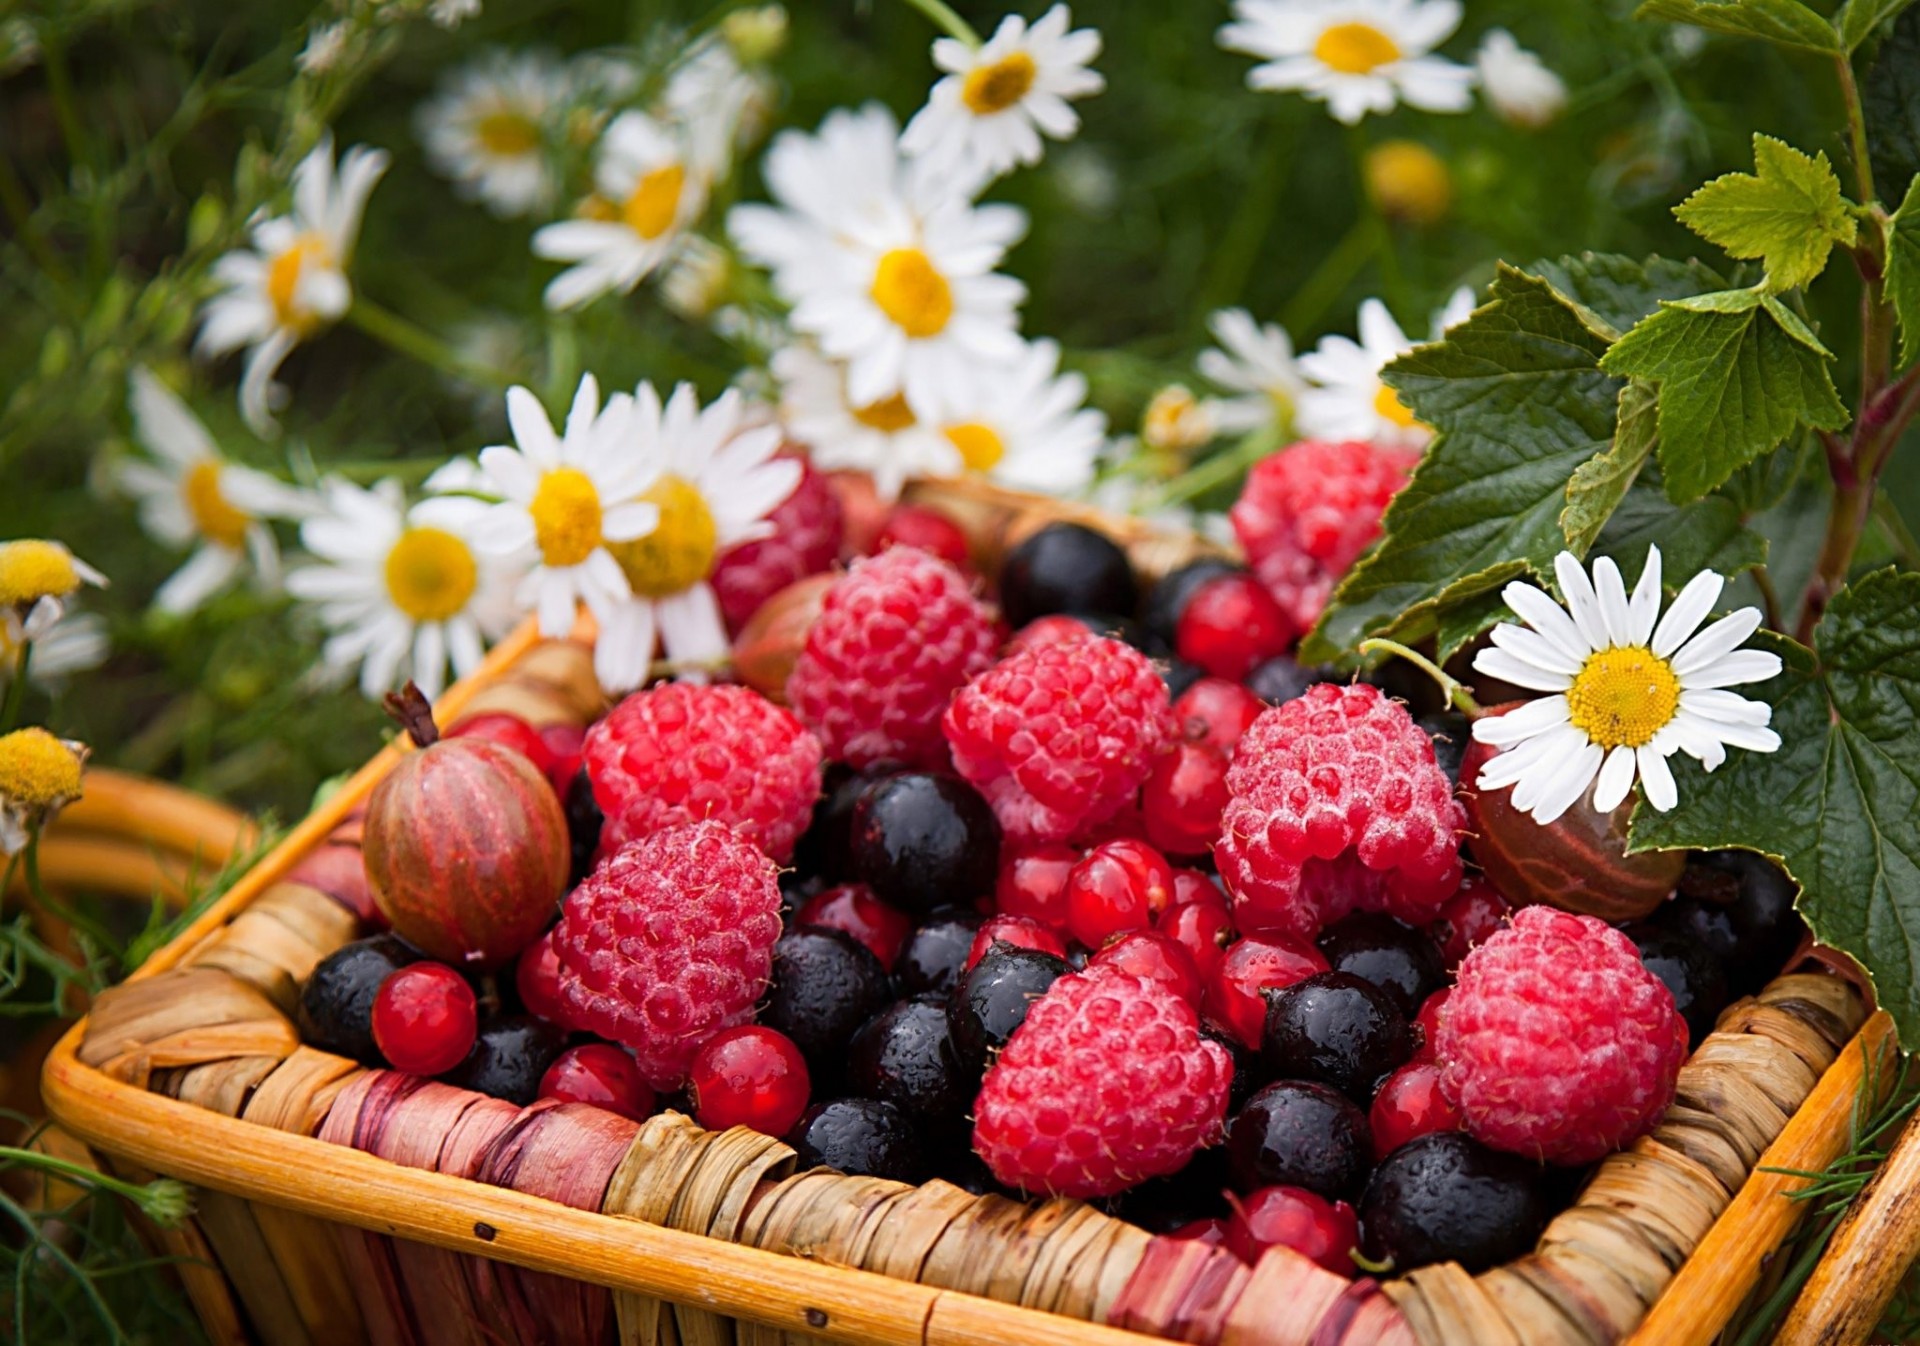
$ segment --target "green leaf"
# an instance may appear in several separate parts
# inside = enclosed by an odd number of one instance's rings
[[[1625,573],[1637,575],[1647,544],[1657,544],[1662,550],[1665,573],[1677,582],[1705,568],[1731,575],[1768,561],[1767,540],[1747,527],[1738,505],[1721,495],[1711,495],[1677,508],[1666,499],[1657,478],[1657,467],[1650,467],[1610,518],[1593,547],[1594,552],[1612,557]]]
[[[1885,282],[1887,295],[1895,310],[1902,336],[1902,363],[1912,362],[1920,353],[1920,174],[1910,183],[1904,200],[1890,221]]]
[[[1920,9],[1910,9],[1898,18],[1861,85],[1862,108],[1868,135],[1870,160],[1879,193],[1883,198],[1920,172]]]
[[[1882,1006],[1893,1014],[1904,1042],[1920,1042],[1920,574],[1884,571],[1871,575],[1838,594],[1815,632],[1813,652],[1779,637],[1766,638],[1787,665],[1779,677],[1749,693],[1767,702],[1783,746],[1772,755],[1735,750],[1713,774],[1676,762],[1679,800],[1674,811],[1661,815],[1640,804],[1631,823],[1631,850],[1741,847],[1779,859],[1803,888],[1798,904],[1817,937],[1856,956],[1873,976]]]
[[[1568,547],[1583,557],[1629,491],[1655,446],[1657,399],[1652,385],[1635,379],[1624,385],[1620,393],[1613,446],[1579,466],[1569,479],[1566,490],[1567,503],[1558,520]]]
[[[1587,252],[1577,255],[1535,262],[1522,269],[1547,281],[1560,295],[1582,307],[1601,322],[1602,334],[1613,340],[1656,309],[1660,302],[1726,288],[1727,281],[1698,260],[1677,261],[1653,255],[1643,262],[1622,255]]]
[[[1776,446],[1800,424],[1835,430],[1849,419],[1828,373],[1829,353],[1795,315],[1775,298],[1744,289],[1667,302],[1612,346],[1601,363],[1606,372],[1643,378],[1659,383],[1658,452],[1669,498],[1678,503],[1697,499],[1727,480],[1734,471]]]
[[[1880,25],[1897,16],[1911,4],[1914,0],[1847,0],[1835,17],[1835,26],[1840,33],[1843,45],[1850,52],[1867,40]]]
[[[1807,285],[1825,269],[1832,244],[1853,245],[1858,228],[1824,152],[1811,157],[1770,136],[1753,135],[1755,174],[1729,173],[1703,185],[1674,210],[1675,215],[1692,230],[1737,258],[1763,260],[1768,288],[1777,291]]]
[[[1756,37],[1783,46],[1825,53],[1840,51],[1839,37],[1830,23],[1798,0],[1646,0],[1636,12],[1636,17],[1689,24],[1726,35]]]

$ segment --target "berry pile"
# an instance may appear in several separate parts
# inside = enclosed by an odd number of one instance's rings
[[[970,573],[967,537],[944,515],[904,506],[871,532],[872,555],[845,558],[841,510],[826,479],[809,473],[781,516],[783,532],[729,554],[715,583],[737,628],[797,582],[825,591],[805,610],[783,686],[661,683],[627,696],[584,732],[535,730],[497,709],[454,730],[471,745],[438,767],[490,802],[538,791],[540,817],[563,816],[573,869],[537,936],[499,957],[492,906],[458,890],[470,961],[428,957],[402,921],[325,959],[303,987],[301,1022],[316,1045],[518,1102],[548,1096],[640,1117],[675,1106],[714,1130],[740,1125],[786,1138],[806,1163],[915,1182],[941,1176],[974,1189],[1092,1198],[1152,1230],[1211,1241],[1247,1259],[1283,1245],[1340,1274],[1450,1259],[1476,1270],[1526,1251],[1571,1185],[1558,1171],[1591,1163],[1648,1133],[1672,1102],[1679,1065],[1728,1001],[1777,971],[1801,934],[1789,881],[1756,856],[1698,856],[1655,916],[1624,928],[1545,906],[1518,909],[1460,855],[1467,815],[1455,794],[1465,721],[1293,658],[1296,638],[1367,541],[1406,464],[1357,445],[1298,445],[1256,471],[1233,518],[1256,568],[1205,558],[1144,586],[1119,545],[1078,524],[1040,528],[1011,549],[995,586]],[[425,796],[375,825],[432,825]]]

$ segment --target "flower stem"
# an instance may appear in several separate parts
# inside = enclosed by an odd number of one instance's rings
[[[409,320],[357,294],[346,315],[348,321],[389,347],[457,378],[492,388],[504,388],[509,381],[499,370],[470,361],[454,350],[448,343]]]
[[[1232,483],[1278,447],[1279,435],[1277,427],[1268,427],[1252,432],[1231,448],[1216,454],[1168,481],[1157,490],[1143,496],[1137,508],[1141,511],[1148,511],[1192,500],[1217,487]]]
[[[38,1151],[0,1145],[0,1162],[16,1164],[67,1178],[83,1186],[116,1194],[134,1203],[150,1218],[163,1225],[176,1224],[192,1212],[191,1198],[184,1185],[173,1179],[160,1179],[148,1184],[133,1184],[72,1161]]]
[[[0,734],[11,732],[17,723],[24,700],[26,683],[31,661],[33,641],[23,639],[19,646],[12,678],[7,689],[4,705],[0,707]]]
[[[1363,655],[1380,653],[1396,655],[1412,663],[1430,676],[1439,687],[1448,703],[1467,716],[1475,719],[1482,714],[1482,708],[1464,686],[1425,656],[1395,641],[1377,637],[1361,641],[1356,651]]]
[[[908,6],[918,11],[946,33],[976,51],[982,44],[982,39],[969,23],[942,0],[904,0]]]

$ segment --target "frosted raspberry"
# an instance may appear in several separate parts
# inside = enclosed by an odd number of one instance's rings
[[[631,1047],[647,1083],[659,1091],[678,1087],[700,1045],[723,1029],[747,1022],[770,977],[773,946],[781,931],[777,868],[767,856],[728,826],[712,821],[672,825],[619,848],[570,893],[550,940],[559,963],[559,995],[568,1024]]]
[[[1007,837],[1016,844],[1066,840],[1110,817],[1130,803],[1152,768],[1154,756],[1173,734],[1167,687],[1145,655],[1115,639],[1096,637],[1083,641],[1046,644],[1023,650],[978,676],[954,697],[942,723],[956,769],[988,799]]]
[[[975,1106],[974,1148],[1000,1182],[1029,1191],[1084,1198],[1111,1195],[1148,1178],[1174,1173],[1217,1136],[1223,1123],[1232,1075],[1231,1055],[1221,1044],[1200,1038],[1194,1008],[1162,983],[1102,965],[1060,979],[1036,1002],[986,1075]]]
[[[857,562],[830,590],[789,678],[786,697],[796,713],[820,737],[831,757],[862,767],[886,759],[917,766],[945,767],[946,753],[939,720],[955,692],[992,663],[1000,634],[991,610],[974,598],[967,579],[951,565],[914,547],[894,546],[874,557]]]
[[[838,559],[843,539],[843,512],[839,499],[826,478],[803,461],[803,474],[794,492],[767,517],[773,531],[768,536],[730,547],[718,556],[711,580],[729,631],[737,632],[766,599],[796,580],[829,569]]]
[[[582,756],[595,800],[605,816],[599,853],[606,856],[629,841],[675,823],[709,819],[728,823],[782,864],[790,858],[796,840],[808,824],[821,783],[822,746],[791,713],[745,687],[666,683],[628,696],[588,731]]]
[[[1247,477],[1241,496],[1230,511],[1230,521],[1252,567],[1279,605],[1303,631],[1318,620],[1332,589],[1380,532],[1380,519],[1391,497],[1404,485],[1420,454],[1358,442],[1301,441],[1260,462]]]
[[[1440,1018],[1436,1047],[1443,1093],[1461,1109],[1471,1134],[1487,1145],[1549,1162],[1576,1165],[1595,1161],[1652,1131],[1670,1105],[1688,1046],[1688,1030],[1666,985],[1645,968],[1629,938],[1595,918],[1532,905],[1466,955]]]
[[[1237,924],[1311,938],[1325,922],[1354,909],[1383,910],[1410,924],[1425,924],[1460,885],[1462,869],[1456,845],[1466,817],[1436,761],[1431,740],[1412,720],[1404,706],[1369,685],[1318,684],[1299,697],[1263,712],[1242,737],[1228,774],[1229,797],[1214,854],[1219,872],[1236,900]],[[1321,868],[1350,853],[1359,863]]]

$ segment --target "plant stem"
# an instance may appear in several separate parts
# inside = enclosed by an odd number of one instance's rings
[[[1834,56],[1837,77],[1846,113],[1859,203],[1864,206],[1872,203],[1876,198],[1867,133],[1859,89],[1852,65],[1850,54],[1842,52]]]
[[[1433,662],[1415,650],[1392,640],[1377,637],[1364,640],[1356,647],[1356,652],[1363,655],[1379,653],[1397,655],[1424,671],[1439,687],[1449,704],[1464,714],[1476,718],[1482,713],[1482,708],[1464,686]]]
[[[1782,614],[1780,608],[1778,593],[1766,566],[1762,564],[1755,567],[1750,573],[1756,586],[1760,591],[1763,603],[1765,626],[1776,631],[1781,630]]]
[[[19,646],[12,678],[7,689],[4,705],[0,707],[0,733],[10,733],[16,726],[23,703],[33,644],[32,640],[22,640]]]
[[[179,1216],[164,1220],[154,1212],[154,1194],[149,1185],[133,1184],[80,1164],[38,1151],[0,1145],[0,1163],[13,1163],[70,1179],[81,1185],[114,1193],[136,1204],[152,1218],[164,1223],[176,1223]]]
[[[1144,496],[1137,507],[1141,512],[1189,501],[1217,487],[1231,483],[1278,447],[1279,437],[1277,427],[1267,427],[1253,432],[1225,451],[1216,454],[1168,481],[1157,490]]]
[[[982,39],[967,21],[941,0],[904,0],[908,6],[918,11],[945,32],[970,48],[977,50],[982,44]]]
[[[443,340],[411,321],[357,294],[346,315],[348,321],[391,348],[452,376],[492,388],[504,388],[508,381],[499,370],[467,360]]]

